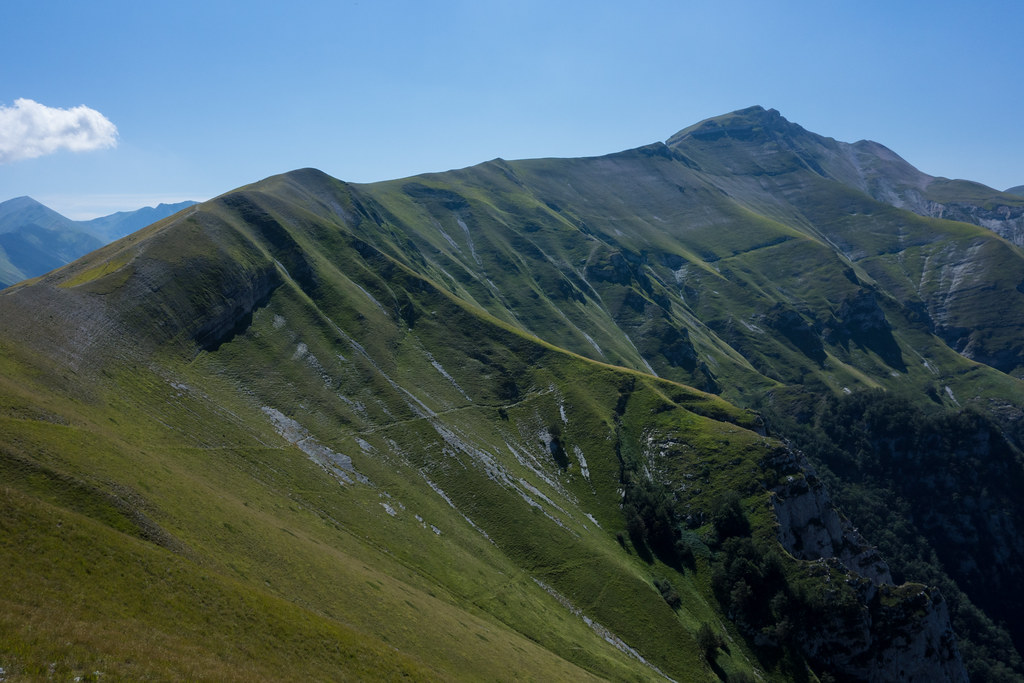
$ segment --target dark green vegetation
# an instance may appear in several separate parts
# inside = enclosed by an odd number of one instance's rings
[[[0,202],[0,289],[24,279],[38,276],[68,263],[101,246],[194,204],[194,202],[184,202],[172,205],[162,204],[129,212],[121,212],[87,221],[72,221],[27,196]]]
[[[1024,200],[978,186],[924,176],[878,144],[843,144],[808,133],[772,112],[754,108],[698,124],[661,143],[600,158],[506,162],[370,185],[350,185],[306,169],[247,186],[144,229],[58,271],[0,293],[0,665],[8,675],[240,679],[370,678],[582,680],[963,680],[963,674],[1019,677],[1020,626],[1007,611],[1020,604],[1017,528],[1024,362],[1024,253],[1007,236],[964,220],[1004,213],[1009,234]],[[779,435],[802,447],[821,469],[817,476]],[[822,481],[866,540],[839,514]],[[934,217],[955,205],[964,221]]]
[[[1019,654],[1022,634],[1020,623],[1024,597],[1020,589],[1024,567],[1024,513],[1018,501],[1024,482],[1020,446],[1024,441],[1024,423],[999,424],[975,408],[963,411],[945,410],[875,390],[821,400],[801,422],[784,415],[773,416],[774,427],[790,436],[818,468],[843,511],[858,522],[863,533],[877,543],[899,582],[912,577],[940,587],[948,603],[971,680],[1018,680],[1024,670]]]

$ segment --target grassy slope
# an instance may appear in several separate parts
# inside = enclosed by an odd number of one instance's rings
[[[588,363],[494,325],[431,287],[418,295],[419,323],[403,330],[356,284],[324,263],[319,272],[326,307],[320,309],[290,280],[258,311],[248,332],[190,360],[171,347],[153,358],[121,348],[121,364],[76,371],[10,346],[4,356],[4,432],[6,570],[4,663],[8,673],[41,673],[53,663],[61,673],[139,677],[280,678],[389,676],[389,670],[421,677],[579,679],[585,669],[609,678],[650,678],[655,672],[614,647],[536,583],[540,581],[679,680],[703,680],[707,675],[691,635],[695,620],[717,620],[703,581],[674,574],[687,608],[677,614],[666,606],[651,583],[654,568],[624,553],[616,542],[618,465],[609,438],[610,412],[623,371]],[[349,454],[371,484],[341,485],[275,433],[264,404],[296,417],[330,449]],[[132,286],[115,254],[110,263],[69,272],[64,285],[94,290],[93,301],[106,301]],[[539,435],[564,413],[562,438],[569,453],[586,452],[589,479],[578,462],[561,469]],[[696,411],[747,423],[751,418],[715,398],[673,385],[679,400]],[[344,337],[342,328],[382,337],[365,358]],[[739,647],[721,665],[738,670],[751,666]],[[510,374],[517,388],[497,391],[490,372]],[[475,368],[470,353],[496,367],[491,371]],[[148,325],[128,308],[126,325]],[[738,429],[708,421],[708,432]],[[188,310],[190,303],[171,300],[169,310]],[[452,381],[438,383],[441,367],[450,369]],[[394,385],[414,388],[416,402]],[[191,265],[187,248],[176,257]],[[235,238],[209,237],[222,245]]]
[[[584,675],[490,615],[507,610],[514,625],[551,649],[575,647],[573,657],[607,676],[630,678],[633,665],[542,592],[524,572],[492,548],[421,482],[396,480],[394,491],[423,517],[443,530],[439,537],[403,512],[401,522],[393,522],[381,506],[381,491],[367,486],[341,487],[295,449],[281,444],[255,412],[251,425],[212,417],[210,401],[180,395],[157,378],[137,370],[121,377],[110,405],[98,408],[49,407],[69,425],[22,417],[4,419],[5,513],[5,617],[4,664],[8,672],[41,673],[52,661],[69,674],[101,670],[110,675],[299,678],[340,675],[389,677],[388,668],[444,679],[502,677],[515,670],[532,679],[574,679]],[[142,508],[149,518],[143,530],[121,507]],[[131,439],[107,424],[114,420],[133,424]],[[28,400],[11,408],[25,416],[38,411]],[[275,447],[255,446],[252,431],[258,434]],[[169,435],[161,421],[185,432]],[[170,548],[140,537],[148,534]]]
[[[787,382],[826,386],[951,386],[959,396],[1013,396],[1016,380],[958,357],[884,292],[879,300],[904,359],[921,358],[897,374],[870,346],[828,344],[821,363],[765,327],[771,307],[784,300],[809,324],[835,313],[843,300],[883,280],[886,255],[868,256],[864,220],[844,232],[823,219],[839,211],[820,188],[801,205],[771,208],[747,187],[731,184],[732,197],[657,146],[597,160],[490,163],[464,172],[354,188],[309,171],[271,178],[116,243],[32,287],[16,287],[5,304],[2,439],[5,585],[0,667],[16,673],[103,671],[121,677],[291,678],[387,676],[556,679],[656,677],[656,673],[584,623],[591,618],[678,681],[711,677],[692,635],[702,622],[725,624],[711,595],[705,555],[684,573],[625,552],[618,542],[621,458],[632,458],[672,482],[693,471],[716,474],[690,504],[707,506],[717,492],[739,489],[758,537],[773,538],[759,459],[767,446],[750,415],[706,394],[613,365],[621,364],[699,383],[714,374],[726,396],[750,400]],[[706,367],[686,365],[644,341],[662,336],[683,328]],[[289,440],[317,453],[345,454],[367,482],[342,484]],[[734,631],[714,664],[729,674],[761,666]],[[652,583],[667,576],[684,601],[678,613],[667,607]],[[296,421],[286,439],[275,430],[273,414]],[[792,193],[793,169],[769,182]],[[924,221],[921,229],[963,231],[964,227]],[[792,676],[784,661],[768,676]],[[19,335],[42,353],[27,354]],[[833,252],[840,237],[852,247]]]
[[[1024,276],[1024,260],[1019,250],[985,229],[960,223],[927,219],[888,207],[851,188],[812,174],[794,160],[747,178],[695,171],[676,158],[639,150],[596,159],[493,162],[459,172],[359,188],[382,209],[374,223],[411,233],[428,263],[451,264],[438,273],[438,282],[453,276],[452,289],[496,315],[575,352],[639,368],[703,387],[713,375],[717,389],[732,400],[751,401],[775,382],[813,384],[835,390],[885,384],[943,397],[946,385],[957,395],[989,395],[962,380],[971,364],[948,353],[949,345],[1013,374],[1020,352],[1014,332],[1024,311],[1024,296],[1015,287]],[[820,340],[826,362],[810,357],[764,323],[779,302],[795,311],[819,338],[846,301],[865,289],[879,298],[902,360],[893,366],[867,346]],[[690,367],[671,362],[650,339],[665,338],[669,328],[686,331],[700,365]],[[1006,395],[1019,391],[998,372],[985,381]],[[458,222],[470,227],[475,243],[469,246]],[[736,144],[712,152],[739,156]],[[487,281],[495,284],[506,300],[488,291]],[[408,259],[408,250],[396,246],[395,257]]]
[[[942,203],[955,203],[972,204],[985,209],[990,209],[996,206],[1018,207],[1024,205],[1019,193],[1013,190],[1020,188],[1011,188],[1004,192],[999,192],[979,183],[963,180],[955,180],[939,178],[927,186],[926,198]]]

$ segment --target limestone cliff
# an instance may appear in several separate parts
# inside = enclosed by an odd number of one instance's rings
[[[816,628],[803,634],[802,647],[813,662],[853,680],[882,681],[967,681],[966,673],[958,651],[946,604],[938,590],[917,584],[893,585],[889,568],[876,549],[870,546],[833,504],[827,491],[804,458],[789,451],[780,465],[795,472],[773,489],[772,505],[778,522],[778,537],[784,548],[797,559],[822,565],[821,570],[813,573],[828,583],[838,575],[844,576],[845,585],[853,588],[860,604],[837,606]]]

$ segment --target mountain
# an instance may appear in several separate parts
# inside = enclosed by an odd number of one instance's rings
[[[99,238],[105,243],[111,242],[196,204],[194,201],[185,201],[171,204],[160,203],[155,207],[146,207],[133,211],[124,211],[81,222],[88,231]]]
[[[242,679],[283,678],[802,680],[1020,680],[1024,508],[1016,495],[1024,464],[1024,251],[1010,239],[1020,199],[973,184],[925,176],[877,142],[843,143],[808,132],[772,110],[754,107],[693,125],[662,142],[597,158],[506,161],[373,184],[349,184],[309,168],[264,179],[151,225],[44,276],[0,291],[0,461],[5,483],[0,500],[0,665],[12,675]],[[961,220],[936,217],[929,203],[960,207]]]
[[[0,203],[0,288],[22,280],[37,276],[59,267],[116,239],[189,206],[195,202],[147,207],[131,212],[121,212],[88,221],[73,221],[50,209],[29,197],[20,197]]]
[[[1005,191],[1006,194],[1010,194],[1015,195],[1024,196],[1024,185],[1020,185],[1022,186],[1017,186],[1010,188]]]
[[[27,278],[37,276],[66,264],[81,256],[102,246],[103,242],[64,217],[28,197],[21,197],[0,203],[0,286],[6,286]]]

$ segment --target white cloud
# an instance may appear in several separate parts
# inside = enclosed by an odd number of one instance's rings
[[[28,99],[16,99],[13,107],[0,105],[0,164],[38,157],[64,149],[77,152],[113,147],[117,145],[117,127],[99,112],[85,106],[64,109],[49,107]]]

